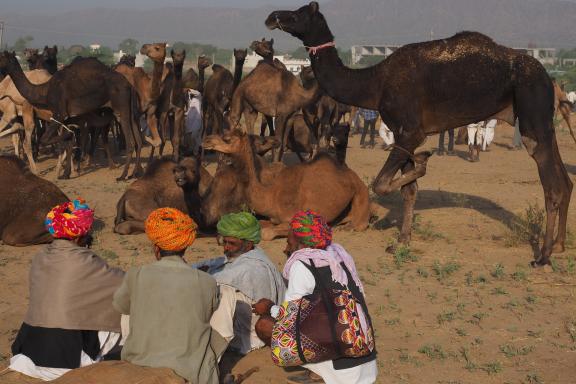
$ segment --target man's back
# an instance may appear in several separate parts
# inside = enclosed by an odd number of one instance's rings
[[[178,256],[168,256],[155,263],[131,269],[128,273],[123,284],[114,297],[114,306],[123,313],[130,314],[130,333],[122,352],[122,359],[138,365],[154,367],[166,367],[174,369],[176,373],[193,383],[218,383],[217,356],[220,352],[213,349],[215,337],[209,323],[212,314],[218,305],[218,293],[215,280],[206,273],[191,268]]]

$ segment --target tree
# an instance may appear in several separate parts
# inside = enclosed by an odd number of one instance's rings
[[[137,40],[130,38],[128,38],[124,40],[118,45],[119,50],[122,50],[124,53],[134,55],[138,52],[139,52],[140,46],[139,42]]]
[[[26,47],[27,49],[28,44],[33,41],[33,37],[29,35],[23,37],[19,37],[14,44],[12,48],[12,50],[18,52],[22,52]]]
[[[309,58],[309,55],[305,47],[300,47],[298,48],[290,54],[291,56],[292,57],[296,59],[305,59]]]

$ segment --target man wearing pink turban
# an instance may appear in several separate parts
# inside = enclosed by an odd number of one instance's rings
[[[9,363],[14,375],[21,374],[45,380],[54,380],[71,369],[91,364],[98,361],[120,341],[120,314],[113,309],[112,302],[113,294],[120,285],[125,274],[122,270],[109,267],[106,262],[89,249],[91,228],[94,220],[94,213],[83,200],[79,199],[54,207],[46,216],[45,227],[54,238],[53,242],[43,247],[32,260],[29,279],[29,307],[17,336],[12,346],[13,356]]]

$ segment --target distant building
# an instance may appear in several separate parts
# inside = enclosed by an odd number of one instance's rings
[[[101,45],[99,44],[90,44],[89,47],[92,52],[99,50],[101,47]]]
[[[519,47],[521,48],[513,48],[516,50],[533,57],[537,59],[541,64],[546,65],[546,64],[551,65],[555,65],[557,61],[556,54],[556,48],[539,48],[535,47],[525,48]]]
[[[389,56],[394,52],[401,46],[398,45],[355,45],[351,46],[352,62],[353,65],[358,64],[363,57],[368,56],[382,56],[384,59]]]
[[[288,55],[275,55],[273,59],[277,59],[284,64],[291,73],[298,75],[301,70],[301,66],[308,66],[312,64],[308,58],[304,59],[299,59],[293,58]],[[243,68],[244,71],[249,71],[256,67],[259,61],[263,58],[254,52],[250,53],[252,54],[247,55]],[[234,57],[232,57],[232,63],[231,67],[232,67],[234,71]]]
[[[135,56],[135,66],[138,67],[143,67],[145,61],[147,57],[146,55],[143,55],[138,52]],[[114,59],[116,63],[120,60],[122,56],[126,54],[126,53],[121,50],[118,51],[113,53]]]

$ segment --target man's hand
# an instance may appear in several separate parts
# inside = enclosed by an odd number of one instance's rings
[[[275,303],[270,300],[265,298],[262,298],[256,303],[252,306],[253,310],[254,313],[261,316],[264,315],[270,315],[270,311],[272,307]]]

